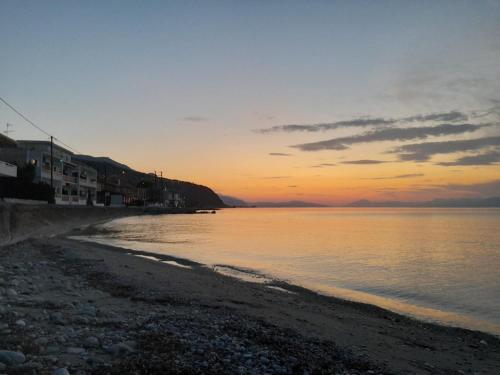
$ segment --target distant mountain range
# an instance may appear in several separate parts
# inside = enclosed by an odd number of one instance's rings
[[[451,207],[449,208],[456,207],[458,208],[463,207],[500,207],[500,197],[491,197],[487,198],[466,198],[444,199],[436,199],[428,201],[417,202],[399,201],[381,201],[359,200],[346,205],[346,207]]]
[[[444,207],[455,208],[478,207],[500,207],[500,197],[490,197],[488,198],[466,198],[444,199],[438,199],[427,201],[416,202],[406,201],[380,201],[360,200],[344,205],[337,205],[334,207]],[[293,200],[294,201],[274,202],[247,202],[238,198],[219,194],[219,196],[226,205],[233,207],[291,207],[333,207],[331,206],[309,202]]]
[[[276,208],[285,207],[327,207],[326,205],[310,202],[301,201],[295,200],[291,200],[293,201],[275,202],[253,202],[252,205],[258,207],[278,207]]]
[[[234,207],[250,207],[251,205],[247,202],[238,198],[231,196],[219,194],[218,195],[221,199],[227,206]]]
[[[310,202],[300,201],[296,200],[279,202],[266,202],[268,201],[260,202],[247,202],[238,198],[219,194],[219,196],[226,205],[233,207],[262,207],[273,208],[271,207],[279,208],[283,208],[290,207],[288,208],[299,207],[328,207],[321,204]]]

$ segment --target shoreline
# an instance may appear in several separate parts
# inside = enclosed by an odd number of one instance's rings
[[[71,373],[78,370],[97,374],[127,372],[131,370],[147,373],[174,369],[188,373],[251,373],[251,367],[270,373],[313,373],[321,368],[329,373],[350,374],[455,374],[469,373],[495,374],[500,365],[500,339],[486,333],[424,322],[392,312],[376,306],[322,295],[308,289],[284,283],[280,285],[293,293],[268,288],[266,284],[248,283],[218,273],[196,262],[164,255],[161,262],[137,256],[160,255],[70,239],[65,237],[81,230],[48,238],[43,236],[0,247],[0,294],[7,307],[0,310],[7,326],[0,326],[0,341],[8,337],[0,350],[12,350],[21,348],[26,358],[23,363],[8,366],[0,372],[19,373],[19,369],[36,369],[40,374],[50,373],[55,368],[68,368]],[[148,340],[170,348],[168,353],[148,345]],[[81,306],[91,311],[90,316],[83,313]],[[239,322],[237,328],[228,323],[234,321]],[[167,263],[172,261],[189,268]]]
[[[96,245],[108,250],[140,257],[161,263],[188,268],[201,267],[209,269],[216,273],[243,283],[254,283],[291,293],[302,295],[311,295],[319,299],[331,299],[335,302],[350,303],[366,306],[368,310],[379,309],[383,312],[397,315],[402,318],[410,319],[423,324],[428,324],[445,328],[477,332],[491,336],[496,339],[500,340],[500,334],[483,330],[479,328],[449,324],[445,322],[436,321],[431,318],[426,319],[404,311],[399,311],[373,302],[358,300],[333,293],[329,293],[303,285],[296,284],[262,273],[258,270],[244,268],[229,264],[205,264],[186,258],[165,254],[119,246],[89,239],[93,235],[101,232],[92,225],[85,229],[85,235],[80,237],[82,231],[78,229],[64,236],[71,240]],[[444,314],[442,315],[463,316],[456,313],[438,310],[422,306],[414,305],[374,295],[372,297],[389,300],[393,304],[399,304],[411,307],[415,309],[430,310]],[[492,323],[481,321],[483,326],[498,327]],[[462,321],[467,321],[464,315]],[[348,294],[351,290],[346,290]]]
[[[123,252],[144,257],[161,262],[172,261],[190,266],[194,265],[211,268],[213,271],[243,282],[263,283],[267,286],[281,288],[285,292],[313,293],[319,296],[372,306],[401,315],[408,318],[427,323],[453,328],[482,332],[500,339],[500,325],[471,316],[448,310],[441,310],[431,306],[420,305],[387,297],[356,290],[347,289],[336,287],[323,288],[305,284],[298,284],[263,272],[257,269],[250,269],[231,264],[209,263],[211,264],[200,263],[194,260],[173,255],[128,247],[121,244],[109,243],[108,239],[93,236],[107,233],[107,230],[91,225],[83,230],[77,229],[68,234],[68,238],[117,249]]]

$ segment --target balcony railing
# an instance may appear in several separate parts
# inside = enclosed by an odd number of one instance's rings
[[[77,183],[75,182],[77,182],[77,178],[72,176],[64,175],[63,176],[63,180],[67,182]]]

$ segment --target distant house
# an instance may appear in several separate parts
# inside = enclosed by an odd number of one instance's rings
[[[180,193],[176,192],[171,192],[167,191],[165,195],[166,195],[165,203],[167,207],[178,208],[183,207],[185,206],[185,202],[184,198]]]
[[[58,145],[53,144],[53,164],[52,168],[53,184],[55,195],[55,204],[76,205],[95,204],[97,193],[97,174],[96,170],[82,163],[71,160],[74,153]],[[11,142],[6,142],[4,138],[4,142],[0,142],[0,159],[5,160],[11,164],[21,167],[27,164],[34,166],[35,172],[34,182],[41,182],[51,185],[51,143],[47,141],[20,140]]]

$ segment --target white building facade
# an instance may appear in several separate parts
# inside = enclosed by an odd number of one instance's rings
[[[96,201],[97,185],[97,171],[93,168],[81,163],[72,160],[73,153],[55,144],[53,146],[53,159],[52,178],[55,195],[55,203],[63,205],[83,205],[90,204],[95,205]],[[47,141],[27,141],[17,140],[18,147],[24,151],[25,162],[35,167],[35,182],[42,182],[51,185],[51,143]]]

